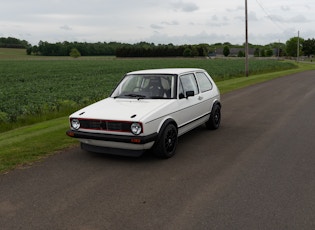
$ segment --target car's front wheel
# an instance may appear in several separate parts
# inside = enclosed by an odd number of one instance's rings
[[[169,158],[175,155],[176,147],[177,147],[178,137],[177,129],[174,124],[168,124],[162,132],[162,133],[156,145],[153,150],[155,155],[161,158]]]
[[[206,127],[209,129],[210,129],[214,130],[219,128],[221,120],[221,108],[219,104],[215,104],[212,109],[211,114],[209,119],[206,123]]]

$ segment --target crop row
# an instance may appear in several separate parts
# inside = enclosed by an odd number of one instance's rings
[[[108,96],[113,88],[122,77],[124,73],[135,70],[153,68],[180,67],[193,67],[206,69],[215,80],[219,81],[235,77],[244,76],[244,60],[240,59],[217,59],[213,60],[203,59],[101,59],[91,59],[84,60],[27,60],[21,61],[17,60],[3,61],[0,62],[0,129],[1,132],[1,124],[15,122],[26,117],[52,113],[64,110],[68,112]],[[295,64],[273,60],[253,60],[250,61],[250,73],[259,73],[285,69],[295,68]]]

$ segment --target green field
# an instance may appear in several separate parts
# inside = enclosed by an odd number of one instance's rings
[[[250,60],[250,77],[244,77],[244,59],[187,59],[183,58],[163,59],[118,59],[111,57],[88,57],[76,59],[53,57],[46,58],[33,56],[29,57],[19,50],[15,51],[0,49],[0,173],[21,166],[27,165],[50,154],[78,143],[75,139],[66,137],[65,132],[68,127],[68,115],[80,107],[107,96],[125,72],[139,69],[173,67],[194,67],[206,69],[216,81],[222,93],[290,74],[311,69],[315,69],[315,65],[273,60]]]
[[[193,67],[206,69],[216,82],[238,77],[244,76],[244,59],[224,59],[174,58],[129,59],[117,59],[113,57],[94,58],[90,57],[75,59],[52,57],[39,59],[38,57],[24,55],[16,51],[11,53],[11,56],[7,50],[1,54],[6,53],[6,57],[19,57],[15,59],[5,58],[0,58],[0,132],[6,131],[12,129],[25,125],[66,115],[83,106],[101,99],[109,95],[113,88],[126,72],[142,69],[155,68],[180,67]],[[264,73],[297,68],[297,65],[291,62],[272,60],[260,60],[252,59],[249,64],[250,74]],[[21,61],[21,57],[28,57],[31,59]]]

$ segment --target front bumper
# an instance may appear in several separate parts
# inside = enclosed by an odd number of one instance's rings
[[[152,134],[147,136],[133,136],[115,135],[95,133],[91,133],[72,130],[67,130],[66,134],[71,137],[78,138],[81,143],[81,148],[88,151],[93,152],[103,153],[116,155],[131,156],[139,156],[145,151],[151,148],[154,144],[158,136],[157,133]]]
[[[146,143],[154,142],[157,138],[158,134],[156,133],[151,134],[146,136],[136,136],[116,135],[108,134],[92,133],[79,131],[73,130],[69,130],[65,133],[69,136],[74,138],[85,139],[96,140],[100,141],[117,142],[134,144],[139,145],[148,144]]]

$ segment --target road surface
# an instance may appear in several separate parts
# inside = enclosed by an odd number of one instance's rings
[[[116,157],[85,152],[75,148],[54,155],[28,168],[15,170],[0,176],[0,230],[31,229],[72,229],[79,230],[114,229],[248,229],[315,229],[315,70],[280,78],[223,95],[222,100],[222,124],[219,130],[209,131],[202,126],[180,138],[177,153],[173,158],[166,160],[157,159],[149,154],[136,158]]]

